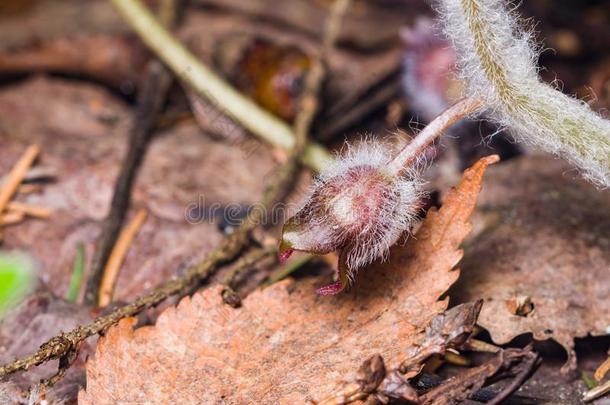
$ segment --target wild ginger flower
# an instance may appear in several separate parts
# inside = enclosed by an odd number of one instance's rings
[[[536,63],[538,52],[531,33],[523,29],[523,24],[512,10],[511,1],[505,0],[438,0],[437,4],[447,37],[452,41],[458,57],[461,77],[467,83],[468,93],[471,97],[481,97],[489,110],[489,116],[503,126],[509,128],[515,137],[547,151],[562,156],[581,169],[584,176],[600,187],[610,187],[610,122],[593,112],[586,103],[568,96],[541,81],[537,73]]]
[[[385,255],[402,234],[410,230],[419,211],[423,184],[419,171],[422,152],[444,129],[465,116],[482,107],[479,99],[466,99],[457,103],[434,120],[395,156],[391,150],[380,143],[366,142],[357,147],[349,148],[345,156],[339,158],[320,173],[306,202],[299,212],[285,223],[279,251],[280,260],[285,261],[295,250],[319,254],[324,254],[339,250],[338,278],[335,283],[318,289],[318,293],[324,295],[337,294],[352,282],[358,269]]]
[[[336,250],[340,251],[338,280],[333,284],[319,289],[318,293],[325,295],[338,293],[352,280],[357,269],[384,255],[403,233],[409,229],[417,215],[422,194],[422,183],[415,169],[410,168],[399,173],[390,172],[387,168],[391,155],[386,147],[368,142],[348,150],[347,154],[329,165],[316,179],[310,197],[297,214],[285,223],[280,248],[280,258],[284,260],[295,250],[311,252],[317,254],[325,254]]]
[[[610,187],[610,122],[597,115],[584,103],[565,95],[538,79],[536,64],[537,54],[530,33],[521,30],[521,24],[502,0],[437,0],[447,35],[454,45],[461,69],[461,76],[466,82],[469,95],[436,118],[405,148],[394,158],[380,146],[367,145],[349,153],[322,173],[304,207],[285,224],[280,249],[280,258],[286,260],[294,250],[323,254],[336,250],[340,251],[338,281],[317,291],[321,294],[336,294],[346,287],[354,277],[357,269],[386,254],[389,248],[411,226],[419,206],[421,182],[414,164],[427,146],[447,127],[470,113],[484,109],[500,124],[511,129],[516,137],[565,157],[583,170],[585,176],[599,186]]]

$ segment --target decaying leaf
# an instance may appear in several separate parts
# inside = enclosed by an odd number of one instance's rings
[[[434,318],[426,329],[426,336],[419,345],[411,348],[407,352],[407,358],[400,364],[400,370],[408,376],[416,375],[420,370],[423,363],[434,354],[444,354],[448,348],[459,349],[473,333],[483,302],[480,300],[472,303],[462,304],[452,308]]]
[[[0,52],[0,74],[8,74],[42,72],[48,71],[89,77],[113,86],[126,92],[133,91],[138,83],[147,55],[135,39],[124,35],[83,35],[73,37],[52,39],[16,50],[5,52]]]
[[[485,223],[479,236],[469,244],[463,263],[463,275],[450,295],[461,303],[480,298],[486,300],[478,322],[490,331],[494,341],[499,344],[507,343],[516,336],[531,332],[537,340],[554,339],[567,349],[569,358],[565,368],[574,368],[576,364],[573,338],[590,335],[604,335],[610,333],[610,285],[607,281],[610,267],[610,196],[608,191],[600,191],[574,178],[576,173],[567,171],[564,163],[544,157],[530,157],[517,159],[490,171],[489,185],[482,194],[479,211]]]
[[[339,405],[351,403],[357,400],[366,398],[372,395],[384,403],[392,399],[418,403],[419,394],[408,379],[419,375],[427,359],[434,354],[444,354],[449,348],[460,349],[465,342],[475,329],[475,324],[482,305],[482,300],[472,303],[462,304],[452,308],[436,316],[426,329],[426,336],[415,346],[410,347],[407,351],[407,357],[400,365],[398,369],[387,370],[383,358],[377,354],[364,361],[359,369],[356,381],[339,388],[329,397],[321,401],[318,405]]]
[[[363,360],[377,354],[388,360],[388,367],[396,368],[408,348],[424,339],[424,329],[436,315],[446,309],[448,301],[438,299],[458,277],[460,271],[452,270],[462,255],[459,245],[470,230],[469,218],[473,210],[486,166],[498,160],[493,156],[481,160],[465,173],[461,185],[447,196],[445,204],[439,211],[431,210],[415,237],[393,249],[388,262],[375,265],[365,271],[356,287],[348,293],[333,297],[320,297],[314,293],[311,280],[297,283],[289,280],[256,292],[244,299],[242,308],[236,310],[223,304],[219,287],[211,288],[181,301],[177,307],[166,310],[158,319],[156,326],[133,330],[134,319],[127,319],[110,329],[98,346],[96,356],[87,365],[87,389],[79,394],[79,403],[86,404],[130,403],[146,401],[153,403],[272,403],[291,404],[328,397],[341,381],[354,381]]]
[[[525,375],[529,374],[538,358],[538,355],[532,351],[531,345],[523,349],[509,349],[503,350],[498,353],[489,361],[479,366],[471,368],[457,375],[450,378],[437,387],[428,392],[420,398],[421,404],[426,405],[449,405],[461,403],[465,400],[469,398],[474,394],[493,378],[498,379],[520,375]]]
[[[403,24],[409,20],[414,13],[414,9],[423,6],[417,2],[401,4],[394,3],[392,7],[384,7],[383,2],[360,2],[354,7],[350,7],[344,18],[339,40],[367,50],[380,48],[395,40],[398,31]],[[296,0],[289,3],[266,0],[252,0],[247,2],[236,0],[197,0],[198,3],[215,7],[231,9],[241,13],[250,15],[256,20],[269,20],[274,21],[279,25],[287,26],[296,31],[303,31],[309,34],[321,35],[323,28],[319,22],[323,20],[328,13],[329,1],[318,1]],[[396,12],[399,5],[403,10]]]
[[[63,296],[67,290],[77,244],[84,243],[90,258],[99,230],[99,224],[108,212],[113,188],[126,147],[131,119],[127,105],[100,86],[54,78],[35,77],[0,89],[0,110],[3,114],[0,124],[0,174],[7,174],[28,144],[37,143],[41,148],[40,164],[54,173],[54,181],[44,184],[40,192],[16,196],[17,201],[53,209],[53,217],[48,221],[28,220],[15,227],[4,229],[4,249],[24,249],[41,263],[40,277],[56,295]],[[234,202],[245,205],[252,204],[261,198],[263,186],[260,181],[274,166],[270,151],[253,138],[245,145],[213,142],[192,122],[159,133],[153,140],[133,190],[132,201],[133,208],[145,207],[151,214],[130,250],[117,283],[116,297],[120,300],[127,300],[176,274],[177,269],[202,258],[218,243],[222,235],[214,216],[222,217],[222,208],[234,209]]]
[[[32,5],[16,15],[0,15],[0,36],[3,40],[0,44],[0,50],[4,51],[34,44],[43,41],[70,36],[79,35],[126,32],[128,29],[110,3],[102,0],[94,0],[87,2],[76,0],[69,0],[58,2],[51,0],[35,0]]]

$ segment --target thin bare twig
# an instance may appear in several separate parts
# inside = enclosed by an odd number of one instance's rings
[[[21,184],[18,188],[17,193],[20,194],[29,194],[36,193],[41,191],[42,187],[40,184]]]
[[[594,374],[594,377],[597,382],[600,382],[606,375],[610,370],[610,354],[607,359],[597,368]]]
[[[60,358],[57,372],[50,377],[42,380],[38,383],[31,386],[29,390],[28,400],[28,404],[41,403],[40,399],[45,395],[47,389],[52,387],[63,378],[70,367],[73,363],[77,356],[77,351],[73,350]]]
[[[7,207],[9,211],[22,213],[26,216],[41,219],[48,219],[51,215],[51,210],[43,207],[35,206],[19,202],[13,201],[8,203]]]
[[[89,305],[96,305],[100,299],[100,286],[106,265],[125,219],[130,203],[132,187],[145,154],[159,114],[161,111],[172,82],[172,77],[165,67],[157,60],[152,60],[147,65],[143,82],[138,97],[133,126],[130,133],[128,151],[122,163],[119,176],[115,184],[110,210],[103,224],[91,265],[90,275],[87,281],[84,302]],[[163,18],[173,18],[175,14],[169,13],[167,4],[163,9]],[[164,25],[172,25],[174,21],[164,20]]]
[[[274,254],[277,250],[277,246],[269,246],[261,249],[253,250],[246,255],[244,255],[237,261],[235,263],[225,277],[222,283],[223,284],[229,287],[233,287],[240,274],[245,270],[258,263],[262,260]]]
[[[112,0],[113,3],[132,28],[140,37],[171,70],[200,96],[205,98],[217,106],[253,133],[273,145],[289,150],[294,150],[297,137],[289,125],[275,117],[244,96],[222,79],[209,68],[203,64],[165,29],[156,20],[147,8],[138,0]],[[320,170],[330,159],[329,153],[320,145],[310,142],[303,153],[302,160],[310,167],[315,170]]]
[[[244,272],[264,259],[274,254],[277,250],[275,246],[275,247],[252,250],[246,254],[244,254],[235,264],[234,263],[222,282],[225,286],[221,292],[221,295],[225,303],[234,307],[239,307],[241,304],[241,299],[235,290],[235,284],[239,276]]]
[[[325,66],[328,57],[334,48],[340,31],[343,17],[350,3],[350,0],[335,0],[325,27],[324,35],[319,53],[313,61],[310,69],[305,79],[304,91],[300,101],[300,111],[295,120],[294,128],[295,136],[295,144],[303,149],[306,145],[299,145],[299,142],[303,143],[306,142],[306,136],[310,129],[314,117],[319,105],[319,93],[326,73]]]
[[[36,145],[29,146],[8,175],[6,180],[3,186],[0,190],[0,215],[5,210],[9,202],[15,193],[40,152],[40,148]]]
[[[115,244],[130,204],[131,190],[139,167],[144,157],[157,115],[161,108],[168,90],[171,84],[171,77],[162,65],[156,62],[148,65],[146,77],[139,99],[136,114],[136,120],[130,136],[130,142],[127,154],[124,160],[116,183],[109,213],[103,224],[101,234],[92,262],[90,276],[87,283],[85,298],[85,304],[94,305],[99,301],[99,290],[104,268]]]
[[[390,100],[400,92],[402,77],[398,69],[382,78],[370,88],[374,88],[371,94],[362,95],[358,102],[346,109],[346,107],[336,109],[337,105],[333,106],[334,111],[329,113],[329,115],[324,117],[324,124],[317,133],[317,138],[323,141],[329,141],[342,132],[351,127],[381,107],[387,105]]]
[[[8,212],[0,215],[0,226],[4,226],[13,225],[19,223],[23,221],[25,217],[25,215],[23,212],[13,211],[12,212]]]
[[[503,403],[529,378],[536,367],[538,363],[539,359],[538,355],[530,351],[531,355],[525,359],[522,365],[522,369],[512,381],[507,386],[503,388],[501,392],[488,402],[488,405],[499,405]]]
[[[137,213],[131,221],[121,232],[111,253],[104,270],[99,290],[99,299],[97,303],[98,307],[104,307],[111,304],[117,279],[122,265],[130,247],[135,237],[146,220],[148,214],[146,210],[142,208]]]

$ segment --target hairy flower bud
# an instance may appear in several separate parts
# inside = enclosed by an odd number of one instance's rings
[[[387,169],[392,154],[385,146],[364,143],[358,147],[349,149],[346,155],[333,163],[320,174],[307,201],[297,214],[288,220],[284,226],[282,241],[280,245],[280,258],[285,261],[294,250],[325,254],[336,250],[340,251],[338,281],[317,291],[321,294],[337,294],[351,282],[358,269],[385,255],[402,234],[410,229],[420,207],[421,183],[414,169],[401,170],[398,174]]]

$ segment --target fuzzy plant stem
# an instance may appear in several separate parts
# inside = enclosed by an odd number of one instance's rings
[[[159,23],[148,9],[138,0],[111,0],[128,23],[146,44],[178,77],[198,94],[214,104],[225,113],[240,123],[254,134],[273,145],[290,151],[295,146],[295,137],[294,132],[290,126],[275,117],[241,94],[201,62],[178,41]],[[309,142],[302,157],[302,161],[309,167],[317,171],[324,167],[332,157],[321,145]]]
[[[516,138],[545,150],[563,157],[579,168],[585,177],[601,188],[610,187],[610,121],[593,112],[586,103],[566,95],[540,80],[536,64],[538,57],[538,46],[534,43],[532,33],[523,29],[525,24],[514,12],[512,2],[504,0],[438,0],[437,3],[446,35],[452,42],[456,50],[462,78],[467,84],[467,94],[483,98],[488,108],[489,116],[502,126],[510,129]]]
[[[425,149],[431,145],[446,129],[464,118],[481,110],[484,106],[483,99],[475,97],[470,97],[461,100],[443,112],[431,122],[419,133],[414,137],[412,141],[401,150],[390,162],[387,168],[390,173],[397,174],[405,168],[416,161],[421,156]]]

